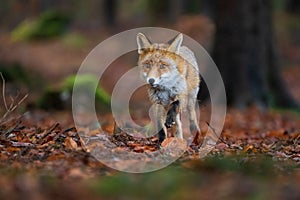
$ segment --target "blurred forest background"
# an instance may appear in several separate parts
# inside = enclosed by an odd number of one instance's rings
[[[162,198],[169,199],[194,199],[199,196],[208,199],[300,199],[299,187],[300,183],[300,122],[299,118],[300,90],[300,0],[99,0],[27,0],[0,0],[0,71],[3,76],[0,112],[0,199],[51,199],[59,197],[63,199],[97,198],[120,199]],[[75,75],[83,60],[92,49],[102,41],[115,34],[128,29],[153,26],[170,28],[188,35],[200,43],[210,54],[221,72],[225,85],[229,107],[222,135],[216,146],[206,158],[200,160],[194,150],[190,148],[183,157],[170,166],[158,172],[138,175],[120,173],[106,167],[91,156],[86,150],[74,126],[71,114],[71,94]],[[121,57],[112,63],[101,79],[96,93],[97,105],[103,111],[107,110],[114,85],[125,72],[136,65],[137,56],[135,51],[132,55]],[[137,152],[152,151],[155,147],[119,136],[115,149]],[[104,117],[103,129],[105,133],[113,133],[113,119],[109,115]],[[80,77],[80,82],[85,86],[98,79],[92,75]],[[201,103],[209,97],[204,82],[198,96]],[[207,130],[210,124],[200,121],[201,130]],[[148,113],[136,113],[136,117],[147,117]],[[146,98],[145,92],[135,98]],[[92,131],[91,135],[100,135],[98,131]],[[207,111],[209,106],[203,106]]]
[[[42,108],[64,107],[58,98],[52,99],[48,96],[55,96],[67,88],[57,88],[59,83],[66,82],[65,78],[74,74],[89,51],[100,42],[115,33],[132,28],[144,26],[158,26],[175,29],[190,36],[204,46],[213,58],[220,70],[225,84],[229,104],[241,108],[254,104],[263,109],[276,106],[286,108],[299,109],[300,93],[297,89],[299,69],[299,35],[300,31],[299,14],[299,3],[295,0],[257,0],[253,1],[223,0],[218,1],[198,0],[178,0],[174,1],[144,0],[99,0],[77,1],[73,0],[61,1],[32,0],[27,2],[23,1],[1,1],[0,22],[0,68],[7,82],[13,81],[22,83],[21,89],[30,91],[30,104]],[[123,61],[113,63],[101,82],[106,91],[111,92],[113,85],[123,72],[135,64],[136,57],[130,63]],[[204,83],[198,98],[203,101],[208,95]],[[47,98],[36,98],[42,94],[46,94]],[[44,102],[45,99],[51,99],[51,101]],[[30,77],[33,73],[35,77]],[[55,88],[52,92],[50,88]]]

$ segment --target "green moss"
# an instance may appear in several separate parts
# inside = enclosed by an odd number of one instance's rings
[[[95,103],[97,107],[104,108],[108,108],[110,105],[110,97],[107,93],[102,87],[98,85],[98,79],[94,75],[88,74],[82,75],[71,75],[66,78],[56,87],[49,87],[45,90],[43,94],[37,103],[38,107],[44,109],[54,109],[59,110],[67,108],[71,109],[71,103],[72,93],[75,81],[76,81],[76,91],[84,91],[84,94],[90,94],[90,98],[95,98]],[[98,86],[94,95],[93,87]]]
[[[12,40],[15,41],[26,41],[36,39],[44,39],[53,37],[58,36],[65,32],[71,20],[70,19],[67,15],[63,14],[60,12],[53,10],[48,10],[40,15],[37,19],[33,20],[26,19],[22,22],[12,31],[11,36]]]
[[[62,86],[68,90],[68,91],[72,91],[76,79],[76,87],[79,87],[76,89],[81,89],[87,91],[91,90],[94,87],[92,86],[98,85],[98,81],[97,77],[91,74],[85,74],[81,75],[72,75],[66,78],[63,82]],[[102,103],[106,105],[110,105],[110,97],[106,91],[100,86],[99,85],[96,89],[95,98],[96,98],[96,102],[98,102]],[[91,93],[93,92],[92,90]]]
[[[70,47],[77,48],[81,48],[85,46],[86,46],[87,42],[87,39],[83,36],[81,34],[75,33],[68,33],[67,35],[66,33],[62,39],[63,43],[68,46]]]

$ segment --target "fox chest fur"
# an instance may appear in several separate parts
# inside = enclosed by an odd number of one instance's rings
[[[154,103],[160,104],[164,106],[168,106],[173,102],[180,99],[181,101],[181,105],[185,107],[185,100],[189,91],[193,90],[193,88],[198,88],[199,80],[199,76],[197,70],[189,62],[179,55],[160,48],[164,47],[157,45],[155,49],[150,49],[142,54],[140,56],[139,63],[138,63],[141,68],[142,76],[148,83],[148,93],[150,100]]]

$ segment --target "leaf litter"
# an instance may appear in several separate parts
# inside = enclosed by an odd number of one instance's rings
[[[116,171],[107,167],[91,155],[94,140],[100,140],[106,149],[112,148],[114,152],[121,152],[128,156],[123,162],[118,162],[119,166],[131,167],[135,165],[130,158],[131,153],[148,155],[159,150],[158,141],[156,135],[149,138],[138,138],[121,131],[116,134],[110,132],[98,130],[88,130],[89,141],[80,136],[82,130],[78,130],[72,125],[71,118],[67,123],[61,124],[53,117],[47,115],[43,117],[35,117],[41,113],[9,119],[0,125],[0,158],[2,170],[10,166],[6,171],[13,171],[25,170],[32,174],[47,174],[56,178],[69,181],[74,179],[87,180],[96,176],[116,174]],[[293,174],[299,178],[300,156],[300,116],[294,113],[281,113],[277,111],[263,113],[254,107],[242,113],[238,110],[229,110],[221,136],[206,158],[199,159],[199,147],[192,145],[188,145],[186,151],[175,164],[189,170],[197,171],[224,170],[241,170],[251,174],[251,170],[258,168],[266,174],[271,173],[266,171],[276,171],[275,175],[282,174]],[[169,147],[170,152],[183,144],[172,137],[166,139],[162,145]],[[110,123],[105,130],[114,130],[114,124]],[[203,131],[207,130],[206,122],[201,122]],[[271,161],[271,166],[263,163]],[[146,160],[151,158],[141,158]],[[265,171],[264,166],[268,166]]]

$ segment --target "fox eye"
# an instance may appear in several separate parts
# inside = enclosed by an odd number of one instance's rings
[[[149,69],[151,67],[150,63],[145,63],[144,67],[147,69]]]
[[[166,68],[166,64],[160,64],[160,69],[165,69]]]

